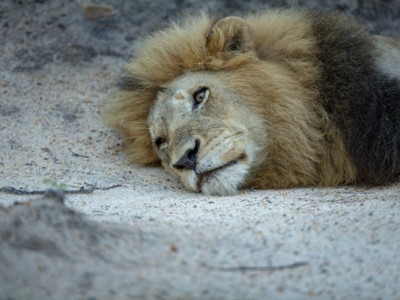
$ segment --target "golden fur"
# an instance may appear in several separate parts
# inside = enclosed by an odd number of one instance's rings
[[[208,194],[231,194],[242,186],[260,188],[282,188],[304,186],[332,186],[356,182],[358,172],[347,149],[340,129],[319,100],[321,91],[320,82],[322,67],[318,59],[318,49],[311,17],[307,13],[290,11],[274,11],[269,13],[249,16],[245,18],[229,17],[216,21],[205,14],[157,33],[146,39],[125,68],[120,90],[108,106],[108,123],[120,129],[125,139],[128,157],[134,161],[143,164],[152,164],[161,161],[166,170],[179,177],[187,189]],[[191,107],[195,91],[204,85],[210,90],[210,96],[197,109]],[[176,167],[177,161],[196,147],[196,166],[192,168]],[[398,41],[381,39],[376,44],[388,46]],[[396,46],[389,48],[395,53]],[[160,137],[164,138],[162,142],[156,140]]]

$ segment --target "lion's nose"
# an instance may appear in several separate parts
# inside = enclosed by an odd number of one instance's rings
[[[174,168],[179,169],[188,169],[195,170],[196,168],[196,158],[200,145],[200,140],[196,138],[194,148],[186,150],[184,154],[173,166]]]

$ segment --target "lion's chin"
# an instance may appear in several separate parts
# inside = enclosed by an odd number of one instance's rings
[[[249,167],[245,163],[238,161],[233,161],[222,166],[199,174],[193,171],[184,172],[187,174],[182,174],[181,180],[186,189],[196,192],[200,192],[205,195],[214,195],[223,196],[235,194],[244,182],[247,175]]]

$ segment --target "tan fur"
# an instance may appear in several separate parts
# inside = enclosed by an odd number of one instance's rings
[[[210,103],[215,103],[215,108],[232,132],[236,122],[245,129],[239,133],[237,144],[228,152],[213,154],[226,162],[236,159],[241,152],[232,149],[245,149],[238,144],[251,140],[254,145],[254,161],[250,162],[251,156],[243,156],[239,162],[244,165],[251,163],[244,179],[236,188],[209,190],[210,194],[229,194],[241,186],[260,188],[281,188],[301,186],[333,186],[354,182],[357,172],[346,151],[340,134],[317,99],[319,95],[318,82],[320,69],[314,58],[316,49],[309,19],[306,14],[289,11],[282,11],[258,15],[253,15],[246,18],[229,17],[216,22],[206,15],[188,20],[181,25],[174,24],[171,28],[153,35],[145,40],[132,61],[127,64],[125,72],[139,83],[139,88],[119,91],[108,107],[108,122],[121,130],[126,140],[127,154],[133,161],[144,164],[151,164],[160,161],[151,140],[164,128],[175,129],[167,133],[169,141],[168,159],[162,161],[165,168],[176,175],[193,190],[202,190],[201,186],[195,189],[196,174],[185,170],[176,170],[173,166],[186,149],[193,146],[194,135],[198,135],[203,147],[215,139],[210,137],[213,127],[204,123],[198,126],[185,118],[168,119],[166,110],[170,91],[180,101],[187,101],[183,94],[192,88],[192,81],[207,82],[207,71],[215,77],[214,81],[222,84],[212,89]],[[238,92],[228,97],[227,90]],[[207,158],[207,154],[201,148],[200,154]],[[169,120],[161,124],[161,116]],[[152,115],[147,125],[147,119],[152,109]],[[168,94],[158,93],[165,88]],[[184,131],[187,136],[181,142]],[[156,108],[152,107],[157,97]],[[232,111],[223,109],[230,106]],[[177,92],[181,86],[183,92]],[[251,125],[250,120],[257,120]],[[216,131],[216,136],[223,134]]]

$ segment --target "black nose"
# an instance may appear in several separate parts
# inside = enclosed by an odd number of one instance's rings
[[[193,149],[188,149],[180,159],[173,166],[174,168],[179,169],[188,169],[195,170],[196,166],[196,156],[200,146],[200,141],[201,140],[197,139],[195,141],[195,145]]]

